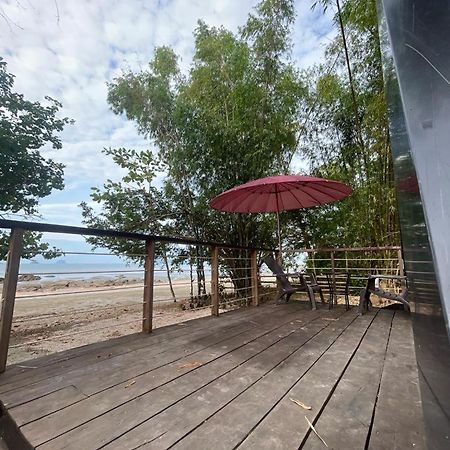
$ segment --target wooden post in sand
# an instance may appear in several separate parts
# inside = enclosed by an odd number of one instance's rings
[[[5,274],[5,278],[3,284],[1,304],[0,331],[0,373],[4,372],[6,367],[10,337],[14,308],[21,255],[23,246],[23,230],[16,228],[11,231]]]
[[[211,299],[212,297],[211,306],[211,314],[214,316],[219,316],[219,247],[213,245],[212,249],[211,262]]]
[[[144,333],[152,333],[153,306],[154,294],[154,274],[155,252],[155,241],[151,240],[146,240],[146,250],[144,280],[143,309],[143,316],[142,329]]]

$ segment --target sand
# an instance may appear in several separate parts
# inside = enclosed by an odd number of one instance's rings
[[[142,308],[143,286],[142,280],[121,277],[118,279],[62,280],[21,282],[18,286],[11,337],[8,364],[16,363],[39,356],[140,331],[142,327]],[[175,280],[174,287],[178,301],[174,304],[168,284],[155,282],[154,292],[155,300],[153,327],[159,327],[181,322],[210,314],[210,308],[187,310],[181,309],[182,299],[189,297],[190,285],[189,280]]]

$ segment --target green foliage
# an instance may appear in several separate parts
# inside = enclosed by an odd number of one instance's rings
[[[13,92],[14,76],[6,71],[6,63],[0,57],[0,157],[1,161],[0,170],[0,210],[2,215],[19,212],[25,216],[37,214],[39,199],[49,195],[53,189],[60,189],[64,188],[63,177],[63,165],[42,156],[39,151],[44,145],[51,145],[55,150],[62,147],[58,133],[62,131],[65,125],[70,122],[68,118],[58,118],[57,114],[62,104],[46,96],[48,106],[44,106],[39,103],[26,100],[22,94]],[[35,251],[40,252],[48,250],[48,246],[40,241],[40,236],[36,234],[27,236],[25,251]],[[4,258],[7,252],[6,235],[0,235],[0,258]],[[51,252],[43,256],[53,256]]]
[[[224,190],[258,177],[288,171],[290,161],[296,150],[300,128],[298,120],[300,104],[304,89],[297,72],[290,62],[290,47],[289,36],[294,17],[293,2],[285,0],[265,0],[260,3],[243,28],[236,35],[223,28],[210,27],[200,20],[195,31],[195,54],[188,75],[181,74],[177,65],[177,57],[169,47],[157,48],[148,68],[138,73],[127,72],[110,84],[108,100],[114,112],[125,115],[136,123],[139,131],[154,142],[167,175],[160,190],[160,201],[166,200],[170,210],[166,226],[170,225],[175,233],[241,245],[275,245],[275,217],[219,213],[209,208],[209,200]],[[95,190],[91,199],[106,206],[105,215],[109,216],[109,207]],[[110,185],[103,188],[119,194],[124,188]],[[156,213],[147,208],[143,215],[157,219]],[[116,226],[123,228],[118,220]]]
[[[304,112],[305,133],[302,142],[302,152],[309,159],[312,172],[318,176],[341,180],[354,187],[354,194],[345,201],[297,214],[297,220],[302,220],[304,244],[318,247],[398,245],[400,240],[392,166],[387,111],[385,100],[375,1],[348,0],[342,3],[342,16],[353,78],[355,101],[352,96],[343,48],[343,41],[340,33],[327,49],[327,63],[311,68],[304,73],[304,79],[308,86],[307,107]],[[324,1],[325,6],[334,2]],[[339,28],[339,16],[335,20]]]
[[[181,74],[175,53],[168,47],[158,47],[147,68],[139,72],[127,72],[109,84],[108,101],[115,114],[125,114],[155,146],[155,153],[120,149],[107,151],[128,174],[119,182],[107,181],[102,189],[94,189],[91,198],[102,210],[83,205],[84,220],[88,225],[138,231],[181,235],[241,245],[276,246],[274,215],[251,215],[220,213],[209,208],[209,200],[220,192],[255,178],[288,172],[292,158],[298,151],[310,161],[311,171],[318,176],[341,180],[350,184],[356,192],[346,201],[311,210],[281,214],[290,246],[338,246],[394,244],[398,242],[398,229],[392,175],[392,166],[374,1],[349,0],[342,3],[342,15],[351,62],[354,98],[346,69],[342,39],[339,35],[327,48],[326,63],[299,73],[290,61],[290,35],[295,16],[293,2],[286,0],[263,0],[249,17],[247,23],[235,34],[221,27],[211,27],[200,21],[195,31],[195,53],[189,72]],[[193,257],[201,278],[203,249],[196,248]],[[120,253],[130,248],[106,241],[101,243]],[[240,263],[229,264],[228,272],[239,277]],[[159,170],[167,175],[161,183],[155,183],[155,175]],[[229,256],[239,256],[238,252],[229,251]]]
[[[120,182],[108,180],[104,183],[103,188],[92,188],[91,201],[103,205],[103,210],[99,213],[91,206],[85,202],[81,203],[83,218],[85,223],[92,227],[103,228],[115,228],[125,231],[150,234],[161,234],[167,232],[163,224],[168,212],[167,202],[160,191],[151,185],[157,171],[157,164],[151,150],[138,151],[131,149],[120,148],[116,149],[109,148],[102,151],[106,154],[110,155],[115,162],[126,171]],[[131,254],[130,259],[136,261],[142,261],[142,255],[144,251],[144,246],[141,242],[101,237],[87,239],[95,246],[107,246],[118,255],[125,253]]]

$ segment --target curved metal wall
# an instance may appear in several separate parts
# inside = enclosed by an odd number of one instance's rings
[[[423,404],[427,428],[427,442],[430,449],[450,449],[450,352],[449,329],[450,305],[450,2],[446,0],[378,0],[379,24],[394,165],[405,266],[412,304],[414,333]]]

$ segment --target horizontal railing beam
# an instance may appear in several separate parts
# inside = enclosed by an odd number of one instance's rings
[[[390,251],[388,250],[397,251],[402,248],[399,246],[381,246],[379,247],[347,247],[313,248],[287,249],[283,249],[283,253],[311,253],[332,252],[350,252],[373,251]]]
[[[167,243],[191,245],[202,245],[214,247],[218,246],[222,248],[229,248],[247,250],[270,251],[274,253],[275,249],[271,248],[242,246],[225,243],[219,243],[211,241],[204,241],[189,237],[173,237],[121,231],[92,228],[62,225],[43,223],[0,219],[0,229],[22,229],[28,231],[44,232],[102,237],[122,238],[145,241],[150,240]]]

